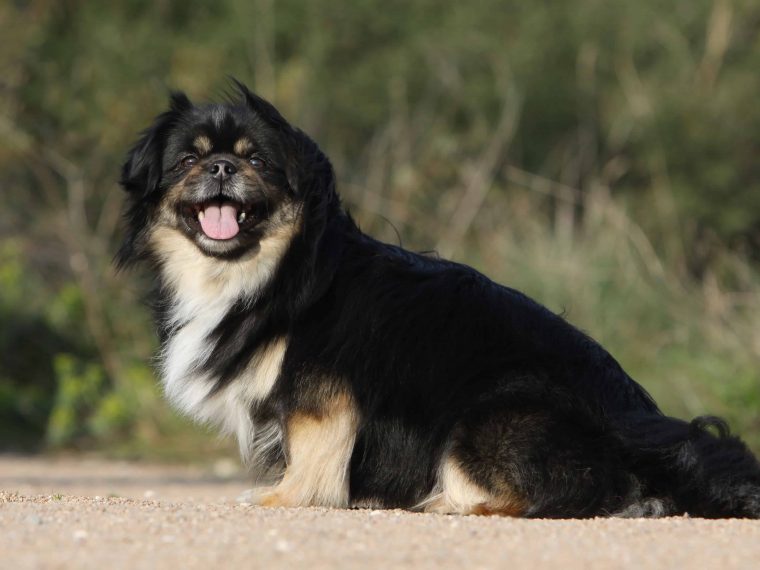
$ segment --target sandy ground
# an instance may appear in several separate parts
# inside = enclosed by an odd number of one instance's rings
[[[259,508],[237,501],[247,482],[230,463],[220,462],[209,470],[75,459],[43,459],[0,456],[0,568],[93,568],[113,570],[123,568],[298,568],[556,568],[571,569],[616,568],[760,568],[760,521],[727,520],[710,521],[680,517],[657,520],[613,520],[561,521],[445,516],[392,511]]]

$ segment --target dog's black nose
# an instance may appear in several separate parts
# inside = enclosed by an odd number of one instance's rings
[[[220,180],[224,180],[236,173],[237,169],[232,163],[227,160],[217,160],[210,165],[209,170],[210,174],[215,178]]]

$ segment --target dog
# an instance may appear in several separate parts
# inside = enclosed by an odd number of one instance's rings
[[[221,103],[193,104],[184,93],[172,93],[168,110],[158,116],[129,152],[120,179],[126,195],[124,239],[116,258],[120,267],[144,261],[156,277],[153,303],[160,342],[160,378],[169,401],[182,412],[236,436],[242,458],[261,479],[255,500],[263,506],[359,508],[400,508],[428,512],[532,517],[659,516],[683,513],[705,517],[760,517],[760,465],[744,444],[718,418],[704,417],[688,422],[665,416],[647,394],[596,341],[524,294],[495,283],[468,266],[381,243],[361,231],[340,202],[330,161],[308,136],[288,123],[274,106],[234,80],[234,91]]]

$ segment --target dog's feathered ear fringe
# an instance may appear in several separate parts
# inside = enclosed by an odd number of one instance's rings
[[[334,191],[334,174],[329,161],[314,142],[304,133],[298,129],[291,126],[288,122],[272,104],[248,89],[246,85],[234,77],[230,76],[228,78],[236,93],[227,93],[228,98],[232,101],[240,100],[271,126],[277,128],[284,137],[287,154],[286,176],[291,189],[303,198],[308,194],[319,193],[322,187],[322,193],[328,190]]]
[[[285,172],[287,183],[300,204],[302,224],[299,234],[293,242],[282,261],[280,274],[288,277],[272,288],[280,299],[287,299],[290,304],[285,310],[292,317],[322,293],[315,288],[317,283],[329,283],[330,279],[326,275],[333,271],[334,262],[317,253],[320,249],[324,249],[325,233],[331,221],[340,217],[340,201],[336,191],[335,175],[330,161],[311,138],[300,130],[290,125],[273,105],[248,89],[246,85],[233,77],[228,77],[234,91],[227,96],[233,104],[242,102],[267,124],[279,132],[286,157]],[[332,243],[328,249],[338,256],[340,246]]]
[[[170,106],[169,110],[159,115],[155,120],[151,127],[144,131],[137,142],[128,153],[126,161],[122,169],[121,183],[125,190],[142,196],[146,196],[158,189],[161,177],[161,165],[164,145],[169,128],[175,123],[181,114],[192,107],[192,103],[183,92],[172,92],[170,96]]]
[[[118,269],[128,265],[136,258],[142,231],[147,226],[150,204],[155,201],[161,182],[163,151],[169,130],[184,112],[192,108],[193,104],[183,92],[171,92],[169,109],[157,117],[151,127],[143,132],[137,142],[128,153],[126,161],[122,168],[120,183],[128,193],[125,216],[127,220],[127,234],[115,258]]]
[[[285,171],[288,184],[296,196],[302,210],[301,214],[302,224],[300,233],[291,246],[282,265],[290,263],[297,268],[285,273],[290,277],[280,287],[289,293],[285,296],[292,304],[287,310],[293,318],[319,298],[329,284],[342,248],[342,242],[329,234],[331,227],[334,231],[345,222],[336,188],[336,181],[333,168],[329,160],[316,144],[302,131],[294,128],[289,136]]]
[[[254,112],[272,126],[282,130],[289,131],[293,129],[288,122],[273,105],[261,97],[249,90],[247,86],[236,78],[229,76],[229,80],[244,104],[254,111]]]
[[[330,162],[315,143],[305,133],[291,126],[288,122],[272,104],[248,89],[246,85],[230,75],[229,80],[241,101],[271,126],[277,128],[284,137],[287,155],[286,176],[291,189],[301,198],[321,196],[327,202],[332,202],[331,196],[335,194],[335,176]],[[227,94],[231,100],[235,100],[235,94]]]

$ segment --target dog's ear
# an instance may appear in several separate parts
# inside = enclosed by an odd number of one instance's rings
[[[287,155],[285,172],[289,186],[297,195],[304,199],[311,196],[320,196],[324,199],[335,193],[335,175],[330,161],[313,140],[300,130],[295,129],[287,135],[286,151]]]
[[[121,268],[129,265],[143,253],[144,234],[154,205],[157,201],[161,181],[163,153],[169,131],[182,114],[194,107],[186,95],[180,92],[173,92],[170,97],[169,109],[157,117],[152,126],[141,134],[139,139],[129,152],[122,169],[121,184],[128,194],[124,215],[126,220],[126,230],[123,241],[115,257],[116,266]]]
[[[139,139],[129,152],[125,163],[122,169],[121,183],[125,190],[137,196],[147,196],[158,190],[161,179],[163,151],[169,129],[175,124],[180,115],[194,106],[183,92],[172,92],[170,96],[170,109],[158,116],[151,127],[142,133]]]
[[[260,117],[273,127],[287,131],[293,129],[290,125],[275,107],[270,103],[261,97],[249,90],[247,86],[235,78],[231,76],[229,79],[235,87],[244,104],[254,111]]]
[[[294,192],[301,196],[323,194],[334,191],[334,174],[330,162],[313,141],[304,133],[298,129],[292,127],[272,104],[249,90],[246,85],[233,77],[229,77],[246,107],[247,106],[268,124],[278,130],[285,148],[286,156],[286,174],[289,185]]]

